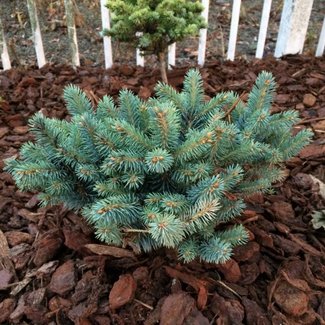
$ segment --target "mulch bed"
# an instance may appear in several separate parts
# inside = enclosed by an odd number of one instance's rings
[[[161,250],[148,255],[136,256],[130,248],[122,249],[104,246],[94,239],[91,228],[74,213],[61,207],[39,208],[36,193],[22,193],[17,190],[10,176],[3,171],[0,175],[0,324],[158,324],[277,324],[325,324],[325,232],[313,229],[310,222],[312,211],[325,209],[325,202],[319,193],[319,186],[310,175],[325,183],[325,58],[289,57],[279,61],[269,58],[262,61],[213,62],[201,69],[207,96],[223,90],[233,90],[245,96],[260,70],[272,71],[279,83],[273,111],[297,108],[303,120],[293,131],[310,126],[315,132],[314,141],[286,165],[287,177],[283,184],[276,184],[272,194],[253,196],[247,199],[247,208],[240,219],[250,232],[250,240],[247,245],[236,248],[233,258],[224,265],[211,265],[198,262],[182,265],[172,251]],[[116,95],[121,88],[129,88],[145,99],[152,95],[154,86],[159,77],[158,71],[127,66],[117,66],[108,71],[99,68],[83,67],[76,70],[66,66],[46,66],[41,69],[14,69],[0,74],[0,168],[4,166],[3,159],[16,154],[22,143],[31,139],[27,129],[28,118],[39,109],[47,116],[62,118],[66,116],[62,95],[63,87],[71,82],[83,88],[94,103],[105,94]],[[181,87],[184,75],[188,67],[174,69],[169,74],[170,83],[177,88]]]

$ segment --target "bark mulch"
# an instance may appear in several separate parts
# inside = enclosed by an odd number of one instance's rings
[[[146,324],[252,324],[325,324],[325,237],[324,230],[314,230],[311,225],[311,212],[325,208],[324,199],[318,189],[325,180],[325,58],[289,57],[279,61],[269,58],[262,61],[213,62],[201,69],[207,96],[211,96],[222,90],[233,90],[241,94],[249,91],[259,71],[266,70],[273,72],[279,84],[273,110],[279,111],[294,107],[299,111],[303,120],[293,131],[310,126],[315,132],[314,141],[286,165],[287,177],[283,184],[276,184],[272,194],[251,196],[247,201],[247,208],[240,218],[250,232],[249,244],[237,248],[232,259],[223,266],[198,263],[180,264],[172,251],[158,251],[148,255],[135,255],[132,250],[105,246],[96,241],[89,226],[76,214],[61,207],[39,208],[36,193],[22,193],[17,190],[10,176],[3,171],[0,175],[0,324]],[[16,154],[21,144],[31,138],[26,125],[30,116],[39,109],[49,116],[64,118],[66,113],[62,99],[63,87],[71,82],[83,88],[94,103],[105,94],[117,95],[119,89],[126,87],[146,98],[153,94],[154,85],[159,78],[158,71],[119,65],[108,71],[98,68],[85,67],[75,70],[66,66],[46,66],[41,69],[14,69],[0,74],[0,168],[4,166],[3,159]],[[186,67],[169,72],[170,83],[176,87],[181,87]]]

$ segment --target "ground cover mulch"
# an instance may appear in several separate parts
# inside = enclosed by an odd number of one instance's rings
[[[161,250],[147,255],[136,255],[131,248],[116,248],[103,245],[94,239],[91,228],[75,213],[61,207],[39,208],[36,193],[22,193],[17,190],[10,176],[0,171],[0,323],[7,324],[165,324],[325,324],[325,230],[314,230],[311,225],[311,212],[325,209],[325,202],[319,190],[325,180],[325,58],[299,57],[289,57],[277,61],[270,57],[262,61],[211,62],[201,69],[207,97],[223,90],[233,90],[246,97],[259,71],[266,70],[273,72],[279,85],[273,108],[274,112],[296,107],[303,120],[292,132],[310,126],[315,133],[313,142],[286,164],[287,177],[284,183],[275,185],[274,192],[267,195],[255,195],[247,199],[247,208],[240,219],[250,232],[250,240],[246,245],[237,248],[231,260],[222,266],[196,262],[182,265],[172,251]],[[45,115],[61,118],[66,117],[62,94],[64,85],[75,83],[85,90],[94,104],[105,94],[116,96],[121,88],[129,88],[144,98],[151,96],[160,73],[149,69],[137,68],[124,65],[106,71],[100,68],[84,67],[75,70],[67,66],[46,66],[41,69],[15,69],[0,73],[0,168],[4,166],[3,159],[16,154],[22,143],[31,139],[27,126],[28,118],[35,112],[41,110]],[[188,67],[174,69],[169,74],[170,83],[177,88],[181,88],[184,75]]]

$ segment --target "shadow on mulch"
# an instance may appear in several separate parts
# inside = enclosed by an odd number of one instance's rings
[[[211,62],[201,69],[207,97],[223,90],[233,90],[239,93],[248,92],[260,70],[269,70],[275,75],[278,87],[273,109],[276,113],[290,107],[299,110],[302,120],[295,130],[310,126],[315,133],[314,141],[286,164],[287,178],[283,184],[276,184],[273,195],[254,195],[247,200],[247,208],[240,219],[250,232],[250,240],[247,245],[236,248],[233,258],[224,265],[193,263],[181,265],[172,251],[160,251],[147,255],[136,256],[129,250],[100,245],[93,237],[91,228],[74,213],[60,208],[38,208],[35,194],[18,192],[10,176],[5,172],[0,172],[0,323],[13,324],[164,324],[325,324],[325,293],[324,232],[314,230],[310,223],[311,212],[325,208],[324,200],[319,193],[319,187],[310,174],[325,183],[325,58],[288,57],[280,61],[270,58],[262,61],[244,62]],[[110,70],[86,67],[75,69],[65,66],[46,66],[40,70],[30,69],[24,70],[14,69],[0,74],[0,167],[4,166],[3,159],[16,154],[22,143],[31,139],[26,126],[29,116],[39,110],[51,117],[66,118],[66,113],[62,98],[63,87],[70,83],[76,84],[86,91],[94,104],[105,94],[116,96],[121,88],[129,88],[145,99],[154,94],[154,86],[159,77],[158,71],[127,66],[117,66]],[[184,75],[188,67],[174,69],[169,74],[170,83],[176,87],[181,87]]]

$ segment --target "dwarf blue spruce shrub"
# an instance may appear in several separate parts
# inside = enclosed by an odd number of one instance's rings
[[[208,262],[221,263],[230,258],[234,246],[246,243],[248,235],[243,226],[235,222],[245,207],[244,199],[251,194],[268,190],[275,181],[281,180],[284,174],[280,164],[298,153],[310,140],[312,134],[307,129],[291,136],[291,127],[299,121],[297,112],[290,110],[271,115],[270,110],[276,84],[271,74],[263,71],[259,76],[245,104],[234,92],[223,92],[204,102],[203,82],[198,71],[190,69],[185,78],[183,91],[179,93],[171,86],[161,83],[156,86],[156,97],[144,102],[128,90],[121,90],[117,105],[110,96],[104,96],[95,110],[84,93],[73,84],[65,89],[64,96],[71,121],[48,118],[38,113],[29,121],[30,129],[35,137],[35,142],[27,142],[21,148],[19,158],[9,158],[6,168],[12,175],[21,191],[38,191],[43,206],[63,203],[69,208],[78,210],[93,225],[97,237],[106,244],[121,245],[129,242],[145,252],[162,247],[174,248],[178,251],[180,259],[187,262],[197,258]]]

